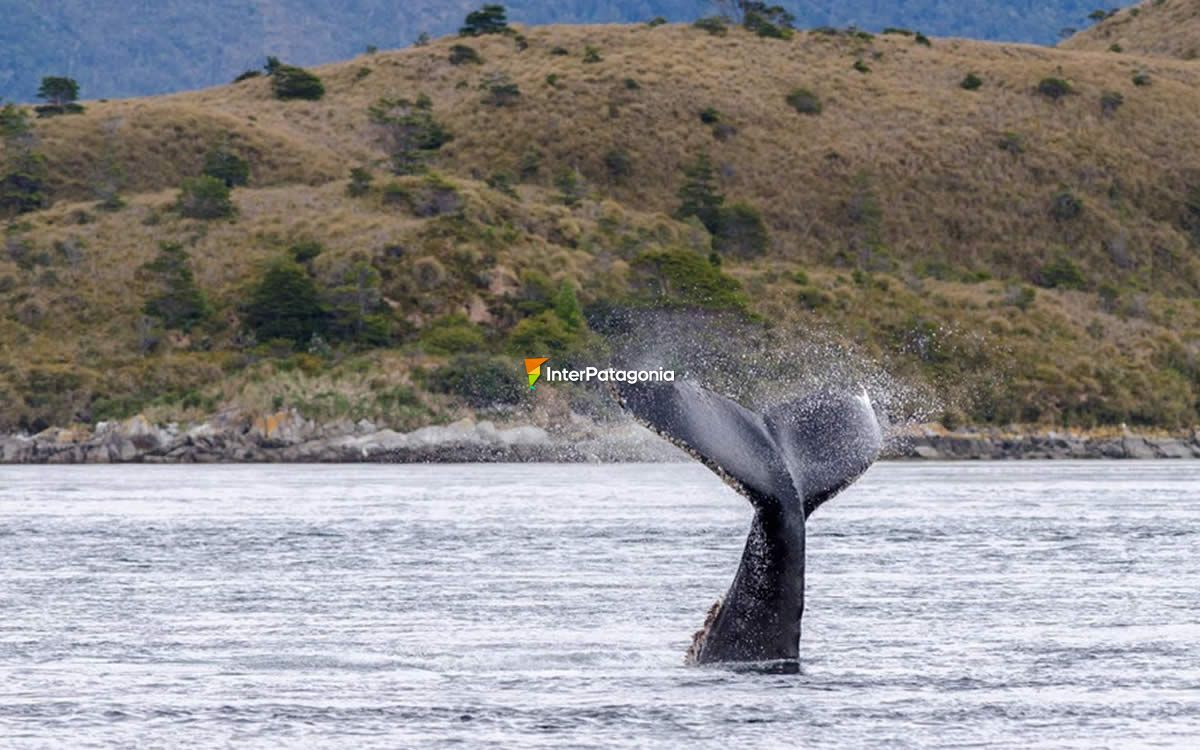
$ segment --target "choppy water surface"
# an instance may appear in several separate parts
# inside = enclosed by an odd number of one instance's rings
[[[1195,746],[1200,726],[1200,464],[1188,463],[881,464],[810,523],[808,602],[800,675],[748,674],[681,664],[690,635],[733,575],[749,517],[748,505],[698,465],[554,466],[0,467],[0,745],[7,747],[172,746],[465,747],[707,746],[868,747],[984,745],[1062,747]]]

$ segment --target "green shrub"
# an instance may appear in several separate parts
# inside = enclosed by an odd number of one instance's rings
[[[230,188],[220,179],[205,174],[199,177],[184,179],[174,207],[184,216],[190,218],[208,220],[230,217],[237,212],[230,196]]]
[[[307,266],[324,252],[324,247],[319,241],[313,240],[305,240],[296,243],[289,248],[290,255],[296,263]]]
[[[521,320],[508,334],[506,350],[517,356],[544,356],[561,354],[571,350],[577,340],[577,335],[569,329],[553,311],[545,311],[537,315]]]
[[[419,97],[415,102],[405,99],[380,98],[368,110],[368,118],[376,128],[383,146],[391,158],[393,171],[397,174],[414,174],[424,171],[429,160],[436,151],[453,139],[453,134],[435,117],[429,97]]]
[[[439,175],[430,173],[417,186],[409,186],[398,183],[392,183],[383,187],[383,203],[388,204],[402,203],[417,217],[428,218],[458,212],[463,208],[463,199],[455,185]]]
[[[723,18],[716,16],[711,16],[698,19],[694,22],[693,26],[715,36],[725,36],[728,31],[728,26]]]
[[[1188,191],[1184,199],[1183,210],[1183,225],[1190,233],[1195,243],[1200,246],[1200,184]]]
[[[591,46],[587,46],[583,55],[582,62],[586,64],[593,64],[601,62],[603,59],[598,49]]]
[[[332,280],[322,296],[330,312],[329,335],[335,339],[350,341],[369,346],[382,346],[390,343],[392,328],[389,308],[384,303],[381,288],[381,275],[371,264],[363,260],[353,260],[337,266],[331,275]]]
[[[202,174],[221,180],[228,188],[247,185],[250,175],[250,163],[229,149],[225,146],[219,146],[210,150],[206,155]]]
[[[1100,100],[1101,113],[1105,116],[1112,116],[1124,103],[1124,97],[1120,92],[1106,91],[1101,95]]]
[[[0,175],[0,214],[17,214],[40,210],[49,205],[50,201],[47,193],[49,173],[45,156],[23,148],[13,148],[13,152],[9,158],[4,173]]]
[[[549,54],[553,56],[569,56],[570,52],[567,48],[560,46],[554,46],[549,50]]]
[[[646,22],[646,25],[652,28],[666,24],[667,20],[661,16],[657,16]]]
[[[1037,276],[1036,281],[1038,285],[1047,288],[1083,289],[1086,285],[1086,281],[1079,267],[1072,261],[1064,255],[1060,254],[1048,262],[1044,263]]]
[[[743,7],[743,27],[761,37],[787,40],[793,37],[794,16],[780,5],[770,5],[760,2],[740,3]]]
[[[725,274],[704,256],[683,248],[646,250],[633,261],[635,294],[641,301],[657,306],[736,310],[745,310],[747,303],[738,281]]]
[[[525,391],[522,368],[513,360],[480,354],[465,354],[456,356],[448,363],[432,372],[429,378],[429,387],[432,391],[456,396],[464,400],[471,408],[482,409],[498,406],[505,406],[519,403]]]
[[[434,321],[420,333],[418,340],[422,349],[428,353],[445,355],[483,351],[486,346],[486,340],[481,329],[459,312]]]
[[[586,330],[587,324],[573,284],[567,280],[563,280],[554,298],[554,312],[569,332],[578,334]]]
[[[1143,71],[1139,71],[1132,75],[1132,83],[1136,86],[1142,87],[1151,85],[1152,81],[1150,75]]]
[[[197,285],[185,250],[181,244],[164,242],[160,244],[159,254],[154,260],[141,267],[141,275],[149,276],[153,291],[143,307],[143,312],[149,317],[158,319],[165,328],[187,331],[208,318],[211,312],[204,295]]]
[[[272,81],[272,89],[276,98],[283,100],[319,100],[324,96],[325,88],[320,78],[314,74],[302,68],[294,66],[281,64],[275,67],[274,71],[271,75]]]
[[[827,293],[815,288],[808,287],[800,290],[797,295],[797,302],[804,308],[813,310],[829,306],[833,300]]]
[[[485,82],[485,95],[483,99],[484,103],[497,107],[505,107],[514,105],[519,101],[521,94],[519,86],[505,75],[498,75]]]
[[[823,106],[818,96],[810,90],[803,88],[797,88],[790,92],[786,99],[787,103],[797,111],[802,114],[813,115],[817,115],[822,112]]]
[[[712,107],[708,107],[700,111],[699,116],[702,123],[710,125],[715,124],[721,121],[721,113],[716,109]]]
[[[968,72],[960,84],[961,88],[971,91],[977,90],[983,86],[983,80],[978,75],[973,72]]]
[[[1110,283],[1106,282],[1100,286],[1098,290],[1099,306],[1103,311],[1111,314],[1116,312],[1119,307],[1120,297],[1120,293],[1119,289]]]
[[[277,339],[287,340],[298,346],[307,345],[315,335],[324,335],[328,330],[329,314],[322,302],[316,283],[303,267],[289,260],[276,262],[269,267],[250,291],[249,300],[243,310],[243,323],[254,332],[258,340],[264,342]]]
[[[519,197],[514,185],[515,181],[511,173],[504,171],[499,171],[493,173],[487,177],[486,182],[489,188],[514,198]]]
[[[360,197],[367,194],[370,190],[374,178],[368,169],[361,167],[356,167],[351,169],[350,176],[346,191],[349,196],[354,197]]]
[[[633,166],[632,159],[628,152],[622,148],[618,147],[609,150],[605,153],[603,159],[606,170],[610,178],[615,181],[621,182],[633,175]]]
[[[485,4],[478,10],[471,12],[467,15],[463,25],[459,30],[459,36],[470,37],[491,34],[508,33],[513,30],[507,24],[506,10],[503,5],[495,4]]]
[[[245,71],[238,75],[233,79],[232,83],[236,84],[245,81],[261,77],[264,75],[263,71],[255,69],[251,69]]]
[[[721,122],[712,126],[712,133],[714,138],[719,141],[725,141],[737,134],[738,130],[734,125],[726,122]]]
[[[932,46],[931,40],[925,35],[923,33],[917,32],[913,37],[916,44],[928,47]]]
[[[624,88],[632,91],[641,89],[641,86],[637,80],[632,78],[625,78],[623,82]]]
[[[1057,101],[1064,97],[1074,93],[1074,88],[1069,82],[1061,78],[1053,77],[1045,77],[1039,83],[1036,89],[1037,93],[1053,101]]]
[[[720,253],[742,258],[753,258],[766,252],[769,246],[769,237],[767,228],[759,211],[749,204],[742,202],[736,202],[721,208],[718,213],[718,225],[713,236],[713,246]]]
[[[456,44],[450,47],[448,59],[451,64],[458,66],[466,64],[482,64],[483,60],[476,50],[469,46],[461,44]]]
[[[719,224],[719,210],[725,199],[718,188],[714,169],[707,153],[701,153],[692,164],[685,165],[683,169],[685,181],[677,194],[680,200],[680,205],[673,215],[680,220],[695,216],[710,233],[715,233]]]
[[[855,61],[852,67],[858,72],[864,74],[870,73],[871,71],[870,67],[860,58]]]
[[[886,27],[880,32],[884,35],[897,35],[910,37],[914,37],[914,32],[906,28],[890,27]]]
[[[573,168],[564,168],[557,173],[554,179],[554,183],[559,192],[559,199],[565,205],[573,207],[578,205],[587,194],[586,186],[578,170]]]
[[[1000,149],[1014,155],[1019,155],[1024,153],[1026,149],[1025,139],[1021,134],[1010,131],[1006,131],[1002,135],[997,144]]]
[[[1082,213],[1083,209],[1083,202],[1071,192],[1067,190],[1062,190],[1053,197],[1051,204],[1051,214],[1057,221],[1068,221],[1079,217]]]
[[[521,284],[520,297],[515,307],[528,317],[553,308],[555,291],[554,287],[551,281],[546,275],[535,269],[526,269],[521,274]]]
[[[542,153],[535,148],[531,147],[522,154],[518,167],[518,176],[523,181],[528,181],[538,176],[541,170],[542,158]]]

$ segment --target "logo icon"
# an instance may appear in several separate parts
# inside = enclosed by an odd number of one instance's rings
[[[541,365],[547,362],[549,358],[526,358],[524,361],[528,377],[529,389],[534,391],[535,384],[541,376]]]

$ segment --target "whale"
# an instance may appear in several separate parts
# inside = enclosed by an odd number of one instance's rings
[[[685,661],[697,665],[721,663],[755,665],[773,671],[797,672],[804,607],[806,523],[811,514],[859,478],[874,463],[882,448],[886,419],[861,387],[842,390],[826,388],[757,412],[688,379],[670,383],[638,383],[617,386],[617,400],[636,420],[694,457],[748,500],[754,512],[739,566],[727,592],[712,606],[702,627],[695,635]]]

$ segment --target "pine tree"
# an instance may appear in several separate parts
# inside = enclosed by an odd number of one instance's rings
[[[35,140],[26,110],[9,102],[0,109],[0,141],[4,147],[0,152],[4,154],[4,160],[0,164],[0,215],[15,214],[38,210],[48,205],[49,201],[46,191],[46,184],[49,176],[45,157],[33,150]]]
[[[495,4],[486,4],[480,9],[468,14],[463,25],[459,31],[459,36],[478,36],[486,34],[507,33],[512,30],[507,23],[506,10],[503,5]]]
[[[719,191],[714,170],[707,153],[701,153],[693,163],[684,167],[685,182],[678,193],[681,203],[675,214],[676,218],[684,219],[694,216],[713,234],[719,228],[720,210],[725,198]]]
[[[76,102],[79,92],[79,84],[73,79],[66,77],[49,76],[42,79],[41,84],[37,93],[38,97],[46,101],[50,106],[62,109]]]
[[[327,331],[328,314],[321,302],[317,285],[305,269],[293,262],[279,262],[269,267],[251,293],[250,300],[244,310],[243,322],[257,335],[258,340],[287,339],[298,345],[306,345],[316,335],[322,335]]]
[[[573,284],[565,279],[561,284],[554,300],[554,309],[556,315],[570,332],[580,332],[587,326]]]
[[[143,309],[146,315],[160,320],[165,327],[187,331],[197,324],[204,321],[210,314],[210,309],[204,295],[196,283],[186,250],[180,244],[164,242],[156,259],[142,267],[143,272],[152,275],[158,291],[148,299]]]

